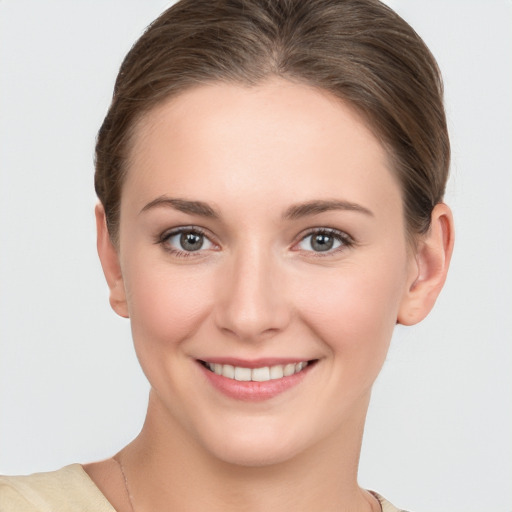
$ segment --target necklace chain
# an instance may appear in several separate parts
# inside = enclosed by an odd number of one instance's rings
[[[123,479],[124,485],[128,499],[130,504],[131,512],[135,512],[135,509],[133,503],[133,499],[131,494],[129,490],[128,481],[125,472],[124,467],[119,456],[118,457],[114,457],[112,458],[116,461],[120,468]]]
[[[115,460],[119,466],[123,479],[124,485],[128,499],[130,504],[131,512],[135,512],[135,508],[133,504],[133,499],[131,494],[129,490],[128,481],[123,465],[119,456],[117,457],[113,457],[113,460]],[[374,494],[370,492],[370,493],[378,503],[380,512],[382,510],[382,505],[379,500]]]

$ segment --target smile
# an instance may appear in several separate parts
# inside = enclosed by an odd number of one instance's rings
[[[290,363],[282,365],[266,366],[254,368],[250,368],[232,365],[206,362],[202,361],[202,364],[209,370],[217,375],[241,382],[264,382],[272,380],[280,379],[294,375],[300,372],[309,365],[309,361],[304,361],[296,363]]]
[[[267,359],[248,361],[232,358],[222,359],[215,357],[212,361],[197,359],[198,367],[202,370],[207,382],[216,390],[228,398],[248,402],[259,402],[271,399],[286,391],[296,387],[312,373],[313,368],[317,366],[319,359],[303,360],[291,360]]]

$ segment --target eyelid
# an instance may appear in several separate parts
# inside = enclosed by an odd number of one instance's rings
[[[310,228],[298,236],[298,240],[292,245],[292,250],[308,253],[308,256],[319,257],[328,257],[343,251],[355,245],[355,241],[352,236],[345,232],[338,229],[327,227],[316,227],[314,228]],[[297,246],[309,236],[317,234],[326,234],[332,236],[341,242],[341,246],[335,249],[322,252],[320,251],[308,251],[296,248]]]
[[[310,228],[298,235],[297,239],[292,245],[291,250],[299,252],[308,253],[308,256],[317,257],[324,257],[331,256],[347,249],[355,245],[355,241],[352,236],[344,231],[335,228],[327,227],[316,227]],[[155,243],[161,245],[168,252],[179,257],[199,257],[204,255],[204,252],[213,249],[200,249],[196,251],[188,251],[176,249],[166,245],[166,242],[172,237],[185,232],[194,232],[204,237],[214,246],[214,250],[219,250],[219,244],[215,241],[215,237],[206,229],[196,225],[188,225],[184,226],[179,226],[165,230],[155,238]],[[296,247],[309,236],[317,234],[324,234],[332,236],[341,242],[341,246],[333,250],[322,251],[307,251]]]
[[[207,239],[215,248],[219,247],[210,232],[200,226],[192,225],[187,225],[185,226],[180,226],[168,229],[164,231],[155,238],[155,243],[160,245],[169,253],[178,257],[198,257],[203,256],[205,251],[211,250],[211,248],[207,249],[200,249],[196,251],[187,251],[174,248],[165,244],[171,237],[185,233],[195,233],[200,235]]]

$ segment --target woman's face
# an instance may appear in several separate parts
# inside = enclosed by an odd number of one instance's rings
[[[126,311],[119,305],[118,311],[130,316],[137,355],[154,391],[149,414],[164,415],[167,424],[191,437],[199,447],[225,461],[253,465],[283,461],[307,450],[361,430],[372,385],[382,366],[399,311],[417,270],[406,241],[400,188],[389,167],[384,149],[354,110],[325,93],[306,86],[277,80],[254,87],[221,84],[197,87],[151,111],[137,127],[121,204],[119,254]]]

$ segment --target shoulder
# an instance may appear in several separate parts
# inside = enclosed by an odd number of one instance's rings
[[[397,508],[379,494],[373,491],[370,491],[378,500],[381,506],[381,508],[382,512],[407,512],[407,511],[400,509]]]
[[[84,512],[88,511],[101,512],[116,512],[110,504],[88,476],[80,464],[72,464],[57,471],[42,473],[37,473],[25,476],[0,476],[0,512]]]

